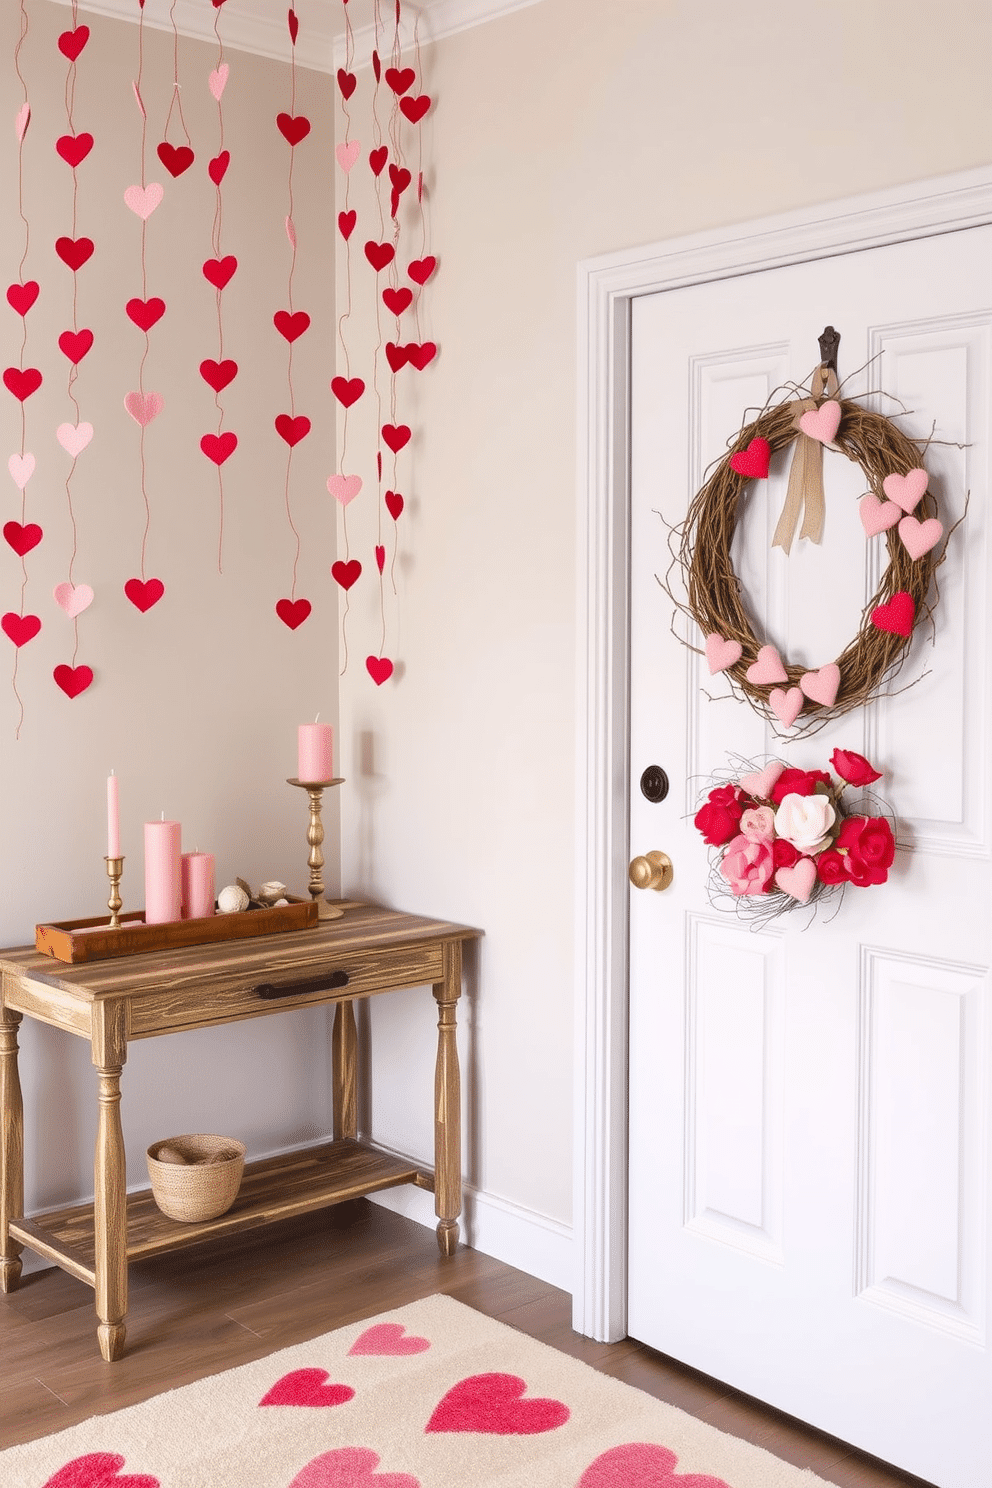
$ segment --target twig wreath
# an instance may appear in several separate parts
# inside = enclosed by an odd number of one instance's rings
[[[825,364],[812,375],[812,396],[802,388],[744,425],[691,503],[684,523],[673,532],[673,568],[681,568],[686,598],[682,602],[664,581],[669,597],[702,631],[710,674],[724,672],[757,711],[801,735],[816,731],[829,720],[869,701],[904,663],[920,613],[930,616],[937,596],[928,597],[935,568],[942,559],[934,554],[944,532],[922,463],[923,448],[900,431],[891,420],[839,395],[835,375]],[[860,466],[870,487],[858,505],[867,539],[885,532],[889,559],[877,591],[864,610],[860,630],[835,661],[813,670],[790,664],[756,635],[746,597],[732,563],[731,548],[751,480],[767,478],[771,456],[796,442],[789,493],[773,542],[788,550],[805,501],[802,535],[818,541],[822,527],[822,449],[826,444]]]

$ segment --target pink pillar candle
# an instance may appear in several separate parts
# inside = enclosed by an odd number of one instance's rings
[[[181,905],[182,919],[196,919],[212,916],[215,911],[215,860],[212,854],[196,852],[181,855]]]
[[[149,924],[173,922],[181,919],[181,826],[179,822],[162,820],[144,824],[145,874],[145,922]]]
[[[330,725],[315,723],[300,725],[298,729],[298,779],[303,782],[314,783],[330,781],[333,777],[333,730]]]
[[[117,777],[112,773],[107,782],[108,841],[107,852],[108,858],[120,858],[119,788]]]

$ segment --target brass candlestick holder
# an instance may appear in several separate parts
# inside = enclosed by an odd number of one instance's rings
[[[309,847],[308,864],[310,875],[308,890],[312,899],[318,903],[318,915],[320,919],[340,918],[344,912],[338,907],[330,904],[324,899],[324,886],[322,873],[324,858],[321,848],[324,836],[321,814],[323,792],[326,788],[342,784],[344,777],[320,782],[308,782],[289,777],[287,783],[308,791],[310,817],[307,835]]]
[[[108,907],[110,911],[109,928],[120,928],[120,921],[119,914],[123,903],[119,890],[124,864],[124,857],[107,857],[105,859],[107,874],[111,883],[111,892],[108,901]]]

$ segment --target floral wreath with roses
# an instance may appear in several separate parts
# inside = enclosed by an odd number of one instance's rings
[[[753,764],[728,781],[711,786],[693,822],[714,852],[711,856],[710,897],[715,906],[731,894],[736,911],[765,921],[798,907],[842,896],[847,886],[865,888],[886,882],[896,848],[891,810],[865,789],[883,777],[862,754],[835,748],[829,762],[839,781],[823,770],[801,770],[774,758],[759,768]],[[856,804],[844,798],[848,786],[863,792]]]

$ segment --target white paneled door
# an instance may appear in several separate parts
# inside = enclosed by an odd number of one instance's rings
[[[992,957],[989,439],[992,402],[992,228],[976,228],[646,296],[633,301],[631,392],[632,508],[631,855],[659,848],[674,860],[674,884],[664,892],[630,891],[629,1331],[631,1336],[944,1488],[987,1488],[992,1482],[990,1143],[992,1056],[988,978]],[[805,740],[785,741],[672,633],[688,634],[661,586],[670,562],[668,534],[732,435],[781,385],[806,379],[818,360],[817,338],[829,322],[841,332],[839,368],[846,396],[866,396],[914,437],[933,438],[925,459],[946,525],[960,521],[939,571],[939,602],[890,694]],[[847,891],[837,915],[796,912],[759,931],[708,901],[707,849],[691,822],[704,781],[735,757],[777,755],[805,768],[826,768],[835,745],[862,753],[886,773],[877,788],[898,815],[900,849],[886,885]],[[883,537],[866,541],[857,510],[866,483],[858,466],[825,452],[826,529],[822,546],[769,547],[785,492],[788,455],[775,458],[769,481],[751,483],[738,527],[737,562],[758,628],[791,662],[814,667],[834,659],[854,635],[886,561]],[[666,800],[652,805],[637,787],[644,769],[656,763],[672,783]]]

